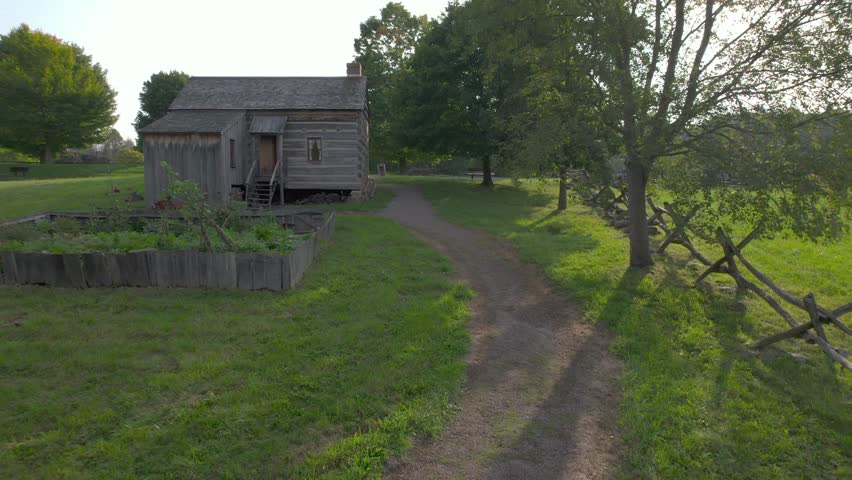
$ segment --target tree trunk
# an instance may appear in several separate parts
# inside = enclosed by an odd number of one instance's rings
[[[50,145],[45,145],[44,151],[41,159],[41,163],[45,164],[49,164],[53,163],[53,157],[52,150]]]
[[[558,211],[563,211],[567,209],[567,193],[568,187],[567,174],[567,170],[564,168],[560,169],[559,186]]]
[[[628,179],[628,211],[630,226],[629,232],[630,248],[630,266],[642,268],[653,264],[650,250],[648,226],[645,206],[646,188],[648,177],[647,169],[635,153],[629,153],[626,163]]]
[[[404,156],[399,159],[399,173],[403,175],[407,173],[407,160]]]
[[[483,179],[481,185],[488,187],[493,187],[494,183],[492,178],[491,163],[491,157],[486,157],[483,161]]]

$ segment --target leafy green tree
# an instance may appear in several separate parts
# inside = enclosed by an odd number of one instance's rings
[[[480,8],[480,37],[496,39],[482,45],[488,55],[492,81],[501,82],[505,98],[501,111],[506,120],[501,125],[505,132],[501,168],[511,169],[514,175],[556,177],[560,180],[558,210],[567,209],[568,175],[575,173],[591,176],[599,182],[607,181],[612,173],[610,161],[619,148],[615,131],[607,128],[600,120],[601,114],[611,117],[616,113],[610,108],[605,95],[598,91],[583,70],[577,35],[571,18],[564,16],[554,3],[548,0],[523,0],[507,6],[498,0],[472,0],[470,5]],[[500,14],[490,19],[489,12]]]
[[[674,194],[676,202],[686,209],[698,206],[699,210],[690,223],[691,229],[712,240],[716,226],[721,226],[730,231],[735,224],[760,229],[760,236],[769,237],[779,234],[792,235],[813,240],[838,238],[847,232],[848,213],[852,207],[848,191],[852,181],[852,117],[848,113],[812,122],[799,112],[791,110],[778,113],[746,113],[714,120],[719,125],[717,135],[701,137],[695,148],[681,155],[661,159],[655,167],[665,172],[659,182]]]
[[[852,38],[852,11],[847,0],[738,0],[722,2],[715,0],[685,1],[566,0],[557,2],[562,13],[576,19],[577,28],[585,32],[582,41],[590,79],[620,111],[619,120],[601,119],[621,131],[629,187],[630,245],[630,265],[640,267],[652,264],[645,208],[646,187],[657,159],[695,149],[703,139],[719,132],[722,125],[714,119],[735,118],[738,113],[760,109],[767,112],[781,112],[793,107],[807,115],[835,110],[848,111],[852,101],[848,88],[852,81],[852,53],[848,47]]]
[[[398,124],[395,114],[396,106],[393,102],[396,97],[393,92],[397,86],[400,74],[409,68],[409,60],[428,25],[427,16],[414,16],[401,3],[389,2],[381,11],[378,17],[372,16],[360,25],[360,36],[355,40],[354,45],[356,55],[355,60],[362,65],[364,75],[368,76],[368,92],[371,130],[370,153],[371,159],[398,160],[404,169],[407,158],[413,154],[399,140],[395,133],[398,129]]]
[[[133,148],[134,144],[131,140],[123,138],[119,132],[114,128],[110,128],[105,140],[100,144],[94,146],[98,153],[113,160],[118,159],[121,151],[128,148]]]
[[[64,42],[54,36],[30,28],[25,23],[0,38],[0,108],[0,145],[39,157],[45,163],[51,163],[55,155],[67,148],[78,148],[101,142],[115,121],[115,93],[107,83],[105,70],[86,55],[81,47]]]
[[[137,114],[134,123],[134,128],[138,131],[166,114],[170,105],[174,100],[189,80],[189,75],[183,72],[174,70],[167,73],[162,71],[151,75],[150,79],[145,81],[139,97],[140,105],[140,110]]]
[[[490,82],[486,53],[479,45],[475,25],[478,20],[470,4],[450,4],[441,19],[433,21],[411,59],[411,68],[403,73],[396,93],[402,141],[423,151],[443,155],[461,155],[483,161],[483,186],[493,186],[492,164],[498,153],[503,132],[498,126],[500,113],[498,108],[502,100],[498,82]]]

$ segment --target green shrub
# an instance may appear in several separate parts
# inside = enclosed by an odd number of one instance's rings
[[[0,243],[16,241],[17,242],[25,242],[37,238],[40,234],[35,225],[31,224],[18,224],[16,225],[12,225],[0,228]]]
[[[199,228],[186,224],[179,219],[172,219],[167,230],[162,229],[162,220],[132,220],[118,223],[109,219],[82,223],[73,219],[61,218],[54,222],[16,225],[0,229],[0,251],[16,251],[62,253],[76,253],[99,252],[124,253],[135,250],[154,248],[166,250],[189,250],[206,249]],[[236,252],[249,253],[253,252],[286,254],[298,245],[300,237],[272,221],[268,221],[225,230],[226,234],[234,243]],[[211,236],[212,251],[231,251],[219,237]]]
[[[144,164],[144,155],[136,149],[132,148],[123,148],[118,152],[117,157],[118,162],[122,164]]]
[[[0,163],[38,163],[38,159],[27,155],[4,147],[0,147]]]

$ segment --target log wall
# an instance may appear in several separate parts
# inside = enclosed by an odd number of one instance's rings
[[[246,120],[249,125],[254,117],[260,115],[286,115],[288,119],[284,132],[279,137],[280,154],[279,159],[283,160],[284,187],[288,189],[361,190],[366,179],[365,163],[367,152],[363,147],[367,142],[366,113],[351,111],[329,111],[325,112],[303,111],[249,111]],[[312,137],[322,138],[322,157],[319,163],[308,162],[307,139]],[[246,138],[251,154],[246,157],[245,164],[250,165],[257,157],[251,138]]]

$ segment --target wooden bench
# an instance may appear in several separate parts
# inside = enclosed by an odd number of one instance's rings
[[[17,166],[19,167],[10,167],[9,170],[11,174],[12,172],[15,176],[19,176],[26,177],[29,170],[29,167],[21,167]]]

